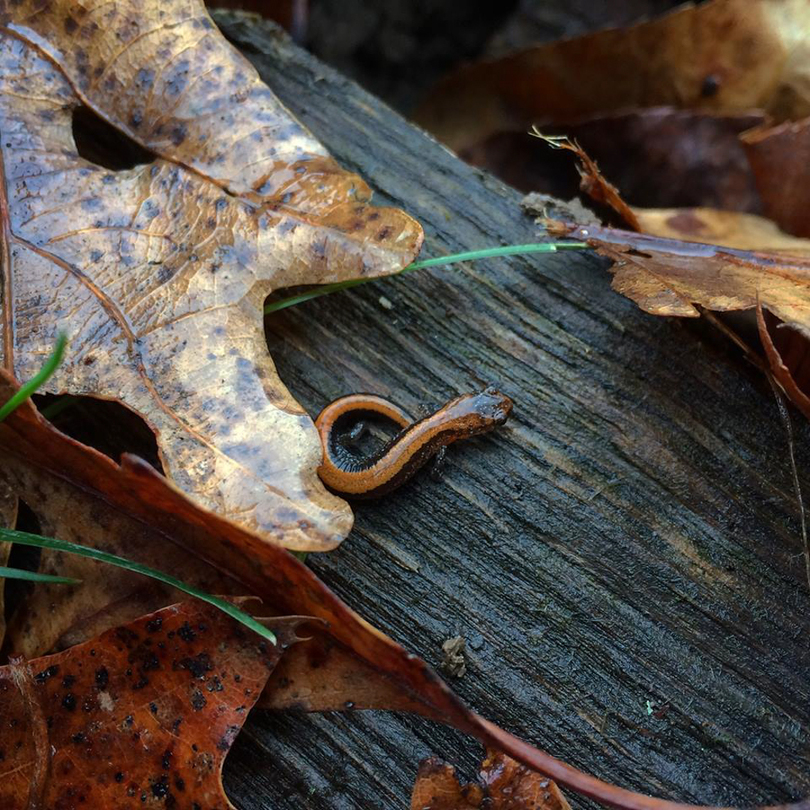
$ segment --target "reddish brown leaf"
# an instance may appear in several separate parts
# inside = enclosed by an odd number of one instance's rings
[[[453,767],[436,758],[429,758],[421,763],[411,800],[411,810],[520,810],[570,810],[570,805],[553,782],[501,753],[490,751],[483,762],[477,783],[473,783],[462,786],[459,782]]]
[[[597,166],[580,147],[554,142],[576,152],[584,190],[599,202],[606,203],[636,229],[661,240],[643,244],[671,254],[657,257],[635,249],[642,244],[635,235],[589,225],[565,227],[553,222],[551,228],[567,232],[610,234],[614,241],[625,239],[630,247],[626,254],[637,257],[634,267],[624,258],[615,265],[614,289],[627,295],[653,314],[698,315],[691,302],[721,311],[766,306],[773,314],[769,319],[780,323],[788,312],[797,320],[786,323],[795,329],[769,329],[761,316],[760,335],[772,372],[790,398],[805,415],[810,414],[810,315],[807,311],[808,261],[800,257],[810,257],[810,241],[785,234],[771,220],[748,214],[707,209],[672,209],[656,210],[629,208],[601,174]],[[700,247],[690,250],[683,242],[699,243]],[[685,253],[687,259],[670,255]],[[633,222],[627,216],[628,210],[633,214]],[[710,254],[713,261],[703,261]]]
[[[762,201],[764,213],[786,231],[797,236],[810,237],[810,117],[797,122],[787,122],[775,127],[758,127],[743,135],[741,139],[751,165]]]
[[[359,177],[342,170],[260,81],[253,67],[225,41],[198,0],[11,2],[0,0],[0,203],[3,366],[22,380],[32,377],[62,329],[71,337],[68,355],[46,390],[119,399],[142,416],[155,432],[165,473],[199,502],[293,549],[323,550],[335,547],[352,527],[348,505],[324,490],[316,475],[322,448],[311,420],[281,384],[265,345],[262,314],[263,299],[278,287],[392,273],[411,261],[421,245],[421,227],[401,210],[366,206],[371,192]],[[112,171],[79,155],[71,127],[77,110],[88,109],[149,152],[133,167]],[[91,136],[102,137],[100,120],[90,128]]]
[[[639,212],[644,229],[666,231],[660,222],[675,222],[678,228],[707,231],[706,236],[720,237],[719,230],[729,225],[724,241],[746,243],[757,240],[784,248],[786,253],[749,250],[664,238],[590,225],[582,226],[557,222],[549,222],[550,232],[586,240],[601,254],[612,260],[613,287],[651,314],[697,317],[701,314],[696,305],[717,311],[767,309],[784,329],[769,329],[760,316],[760,335],[772,372],[794,404],[810,419],[810,400],[807,387],[810,383],[810,352],[807,341],[810,336],[810,255],[800,255],[788,246],[798,244],[802,252],[808,253],[807,240],[798,240],[783,234],[757,217],[752,229],[745,234],[746,215],[708,212],[705,222],[697,216],[700,212]],[[781,355],[776,343],[780,345],[788,360]],[[664,214],[659,222],[655,221],[657,214]]]
[[[744,250],[770,251],[801,255],[810,254],[810,241],[793,237],[783,232],[770,220],[751,214],[706,208],[650,209],[629,206],[616,187],[609,182],[590,155],[577,143],[565,138],[542,136],[552,147],[573,152],[577,159],[577,169],[581,179],[581,190],[593,201],[610,209],[635,230],[654,236],[691,242],[696,242]]]
[[[283,650],[297,640],[294,631],[301,618],[272,621],[280,644],[273,646],[211,606],[197,601],[170,606],[62,653],[0,668],[0,748],[3,752],[3,778],[0,782],[0,806],[5,810],[32,808],[133,808],[198,807],[210,810],[232,810],[220,783],[223,761]]]
[[[715,0],[697,5],[688,4],[666,16],[625,29],[613,29],[526,49],[500,59],[481,62],[461,70],[439,83],[418,112],[418,120],[457,152],[480,142],[496,132],[528,130],[532,124],[572,121],[608,112],[654,106],[669,106],[732,114],[763,108],[781,120],[810,114],[810,98],[806,93],[807,47],[810,17],[804,0]]]

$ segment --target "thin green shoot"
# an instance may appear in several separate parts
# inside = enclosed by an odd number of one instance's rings
[[[44,384],[48,381],[60,364],[63,357],[67,339],[65,333],[60,333],[57,337],[55,348],[39,372],[30,380],[21,386],[18,390],[0,409],[0,423],[4,420]]]
[[[574,250],[589,249],[589,244],[582,242],[551,242],[504,246],[465,252],[414,262],[402,269],[396,275],[421,269],[489,258],[536,253],[548,253],[566,250]],[[379,279],[375,278],[361,278],[320,286],[297,295],[278,300],[265,306],[264,311],[266,315],[294,305],[325,295],[350,288]]]
[[[81,580],[68,577],[64,577],[46,574],[28,570],[4,566],[0,566],[0,578],[22,580],[42,583],[63,584],[80,584]]]
[[[0,542],[6,542],[65,552],[113,565],[135,573],[150,577],[212,605],[261,636],[274,645],[278,642],[275,634],[250,615],[242,611],[226,600],[212,595],[181,581],[170,575],[118,556],[85,546],[61,540],[9,529],[0,529]]]

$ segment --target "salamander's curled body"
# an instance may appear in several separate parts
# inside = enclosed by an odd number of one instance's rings
[[[489,431],[506,421],[512,409],[512,400],[491,387],[477,394],[465,394],[450,401],[433,414],[415,422],[401,409],[384,398],[369,394],[353,394],[337,399],[325,407],[316,420],[323,448],[323,462],[318,471],[321,480],[334,492],[354,498],[372,498],[388,493],[406,481],[435,454],[454,441]],[[345,444],[345,433],[359,421],[369,417],[384,417],[397,423],[403,430],[379,451],[365,458],[352,453]]]

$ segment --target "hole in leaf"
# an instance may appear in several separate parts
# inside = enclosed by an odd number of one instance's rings
[[[120,403],[89,397],[59,396],[48,394],[35,394],[32,398],[38,409],[63,433],[103,453],[118,463],[123,453],[131,453],[140,457],[162,473],[163,469],[159,458],[156,437],[142,417]]]
[[[78,153],[83,158],[105,168],[116,171],[128,169],[153,162],[156,157],[154,153],[139,144],[107,122],[88,107],[80,106],[74,110],[72,124],[73,136]]]

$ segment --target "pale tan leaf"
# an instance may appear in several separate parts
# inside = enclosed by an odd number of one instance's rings
[[[333,549],[349,531],[353,519],[347,504],[325,491],[315,473],[322,452],[312,422],[279,381],[263,336],[262,303],[278,287],[392,273],[409,263],[421,245],[421,227],[400,210],[368,207],[369,190],[359,178],[342,170],[290,115],[213,25],[200,1],[8,3],[0,0],[0,226],[6,248],[0,255],[2,274],[4,365],[20,379],[33,377],[61,329],[70,333],[69,355],[46,389],[119,400],[143,416],[156,433],[165,473],[199,502],[287,547],[308,550]],[[112,172],[79,156],[71,131],[73,111],[82,103],[157,155],[150,164]]]

